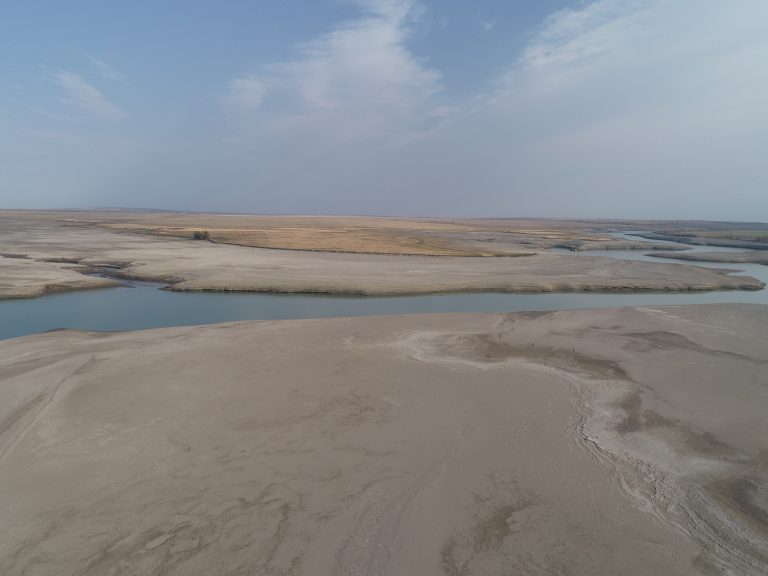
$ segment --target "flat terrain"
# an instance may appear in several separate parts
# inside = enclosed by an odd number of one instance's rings
[[[651,254],[655,256],[695,262],[741,263],[750,263],[768,265],[768,250],[755,251],[744,252],[698,252],[689,254],[684,252],[667,253],[662,252]]]
[[[733,248],[751,248],[761,250],[768,250],[768,224],[754,223],[750,224],[722,222],[718,223],[711,222],[679,227],[675,226],[651,226],[647,228],[655,232],[640,235],[651,240],[659,240],[663,242],[679,242],[685,244],[693,244],[703,246],[725,246]]]
[[[206,231],[213,242],[265,248],[353,253],[452,256],[474,256],[525,255],[532,251],[558,247],[576,250],[630,249],[646,250],[678,248],[672,242],[753,243],[764,242],[768,249],[768,224],[750,223],[661,221],[527,219],[522,218],[450,219],[341,216],[291,216],[245,215],[131,211],[0,211],[0,219],[20,219],[43,220],[74,226],[86,226],[158,236],[191,239],[195,232]],[[612,236],[608,231],[626,231],[645,230],[657,235],[657,241],[627,241]]]
[[[727,275],[719,271],[693,266],[555,254],[529,245],[525,253],[520,238],[506,245],[512,255],[495,257],[403,255],[266,249],[142,233],[84,221],[94,213],[49,213],[5,211],[0,217],[0,298],[34,297],[55,291],[102,287],[115,282],[82,273],[106,270],[130,278],[172,282],[171,290],[248,291],[383,295],[476,291],[516,292],[575,291],[671,291],[735,289],[760,289],[763,284],[754,278]],[[537,234],[560,234],[560,242],[586,232],[540,230]],[[476,234],[471,242],[482,242]],[[462,242],[470,242],[464,234]]]
[[[768,306],[713,305],[525,314],[450,315],[244,323],[111,334],[62,331],[0,342],[0,573],[7,576],[130,575],[375,575],[640,574],[765,574],[768,570],[768,334]]]
[[[46,212],[0,211],[0,218],[46,220],[71,225],[86,226],[158,236],[191,239],[195,232],[206,231],[213,242],[263,248],[351,253],[450,256],[526,255],[534,248],[544,249],[556,246],[584,247],[592,242],[609,243],[616,240],[609,235],[590,233],[591,224],[585,222],[529,220],[449,220],[418,218],[351,217],[339,216],[275,216],[108,211],[104,212],[73,211],[65,212]],[[651,242],[634,244],[653,246]]]

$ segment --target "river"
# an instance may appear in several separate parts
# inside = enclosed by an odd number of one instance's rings
[[[485,312],[574,309],[631,306],[719,303],[768,303],[768,290],[742,291],[662,293],[545,293],[541,294],[503,293],[470,293],[389,297],[360,297],[313,295],[243,293],[174,292],[163,290],[160,283],[130,282],[120,287],[55,294],[38,298],[0,301],[0,340],[60,328],[108,331],[140,329],[246,320],[262,320],[450,312]],[[690,263],[715,268],[739,269],[739,273],[755,277],[768,284],[768,266],[750,264]],[[613,258],[682,263],[678,260],[649,257],[642,251],[613,251],[578,252],[575,256],[607,256]],[[709,247],[691,247],[687,252],[706,251],[744,251]],[[628,234],[616,234],[630,240],[639,239]]]

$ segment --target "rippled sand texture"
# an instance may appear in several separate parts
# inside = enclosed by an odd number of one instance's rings
[[[768,306],[713,305],[525,314],[447,315],[243,323],[113,334],[58,332],[0,342],[0,573],[5,575],[204,574],[342,575],[599,574],[764,574],[768,569],[768,421],[765,417],[768,394]]]

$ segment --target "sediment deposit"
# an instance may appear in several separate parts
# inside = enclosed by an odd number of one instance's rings
[[[62,331],[0,342],[0,571],[7,575],[256,574],[326,575],[603,574],[765,574],[768,567],[768,421],[765,417],[768,392],[768,306],[712,305],[516,314],[441,315],[242,323],[109,334]]]

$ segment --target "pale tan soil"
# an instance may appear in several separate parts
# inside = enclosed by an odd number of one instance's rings
[[[656,256],[664,258],[670,258],[688,261],[730,263],[752,263],[768,265],[768,250],[760,251],[738,252],[713,252],[679,253],[668,254],[664,253],[652,254],[652,256]]]
[[[168,213],[113,211],[0,211],[0,218],[28,219],[99,227],[167,237],[191,238],[195,232],[207,231],[212,241],[253,247],[379,254],[409,254],[443,256],[472,256],[525,255],[536,249],[567,247],[578,249],[602,249],[606,246],[618,249],[654,249],[654,243],[620,241],[610,235],[593,232],[594,228],[626,227],[629,222],[523,219],[442,219],[330,216],[278,216]]]
[[[640,237],[655,241],[672,242],[702,246],[715,246],[739,249],[768,250],[768,241],[750,239],[760,237],[747,235],[741,237],[738,235],[733,235],[728,232],[707,234],[701,233],[675,233],[643,232],[636,234]]]
[[[103,227],[65,222],[35,212],[0,217],[0,253],[14,256],[0,259],[0,298],[37,296],[49,289],[75,289],[105,285],[103,280],[77,276],[73,269],[85,270],[104,265],[116,266],[125,277],[174,282],[172,290],[310,292],[344,294],[381,295],[472,291],[613,291],[758,289],[763,286],[757,279],[741,276],[728,276],[718,271],[694,266],[571,256],[542,252],[528,257],[442,257],[351,254],[285,250],[270,250],[108,230]]]
[[[0,342],[0,573],[9,576],[164,574],[174,576],[257,574],[327,576],[350,574],[394,575],[621,574],[765,574],[768,569],[768,420],[765,415],[768,392],[768,306],[713,305],[525,314],[449,315],[244,323],[111,334],[64,331]]]
[[[768,226],[764,225],[758,229],[738,229],[710,231],[695,231],[694,236],[701,239],[718,239],[757,242],[768,243]]]
[[[33,297],[64,291],[109,287],[119,285],[118,281],[100,277],[87,276],[78,271],[79,267],[65,264],[38,261],[27,259],[0,257],[0,298]]]

